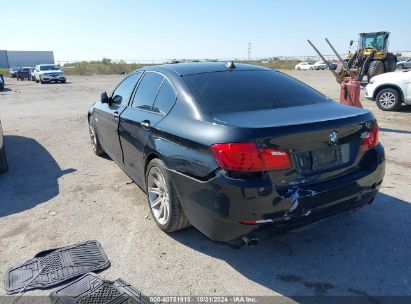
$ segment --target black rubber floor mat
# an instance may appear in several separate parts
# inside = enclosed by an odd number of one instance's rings
[[[99,304],[114,303],[118,304],[122,303],[127,304],[146,304],[150,303],[149,299],[143,295],[133,287],[122,279],[118,279],[114,281],[105,281],[101,279],[96,275],[92,273],[89,273],[66,285],[56,290],[50,295],[51,301],[54,304]]]
[[[44,251],[37,254],[34,258],[8,270],[5,276],[5,289],[8,294],[17,293],[25,290],[48,288],[60,284],[67,280],[83,275],[89,272],[96,272],[108,268],[111,264],[98,241],[88,241],[83,243],[75,245],[54,249]]]

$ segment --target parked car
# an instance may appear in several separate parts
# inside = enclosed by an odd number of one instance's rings
[[[0,74],[0,91],[4,90],[5,84],[5,82],[3,74]]]
[[[35,80],[38,84],[38,82],[42,83],[53,82],[59,82],[64,83],[66,82],[66,78],[63,71],[62,71],[58,65],[50,64],[40,64],[42,65],[37,65],[35,68],[34,74]]]
[[[409,59],[405,61],[399,61],[397,64],[397,68],[400,69],[406,69],[411,68],[411,59]]]
[[[16,67],[13,67],[9,69],[9,74],[10,78],[15,78],[17,77],[17,73],[20,68]]]
[[[298,64],[295,67],[296,70],[314,70],[314,65],[310,63],[306,62],[302,62]]]
[[[327,69],[327,64],[325,62],[321,61],[316,61],[318,62],[315,62],[313,66],[314,68],[314,70],[323,70]]]
[[[1,121],[0,122],[0,173],[3,173],[7,171],[8,169],[8,165],[6,155],[5,146],[4,141],[2,128]]]
[[[30,80],[31,76],[31,74],[30,67],[23,67],[19,69],[17,73],[17,80],[23,80],[25,79]]]
[[[330,61],[329,63],[331,67],[329,68],[332,70],[336,70],[338,66],[338,63],[333,61]]]
[[[384,111],[390,111],[397,110],[401,105],[403,103],[411,105],[411,70],[406,70],[402,71],[399,71],[381,74],[372,78],[366,88],[366,97],[372,100],[375,100],[378,107]]]
[[[163,231],[172,232],[192,225],[214,241],[229,241],[245,235],[245,240],[254,240],[251,233],[257,229],[266,228],[283,231],[302,226],[344,211],[354,210],[373,201],[384,176],[385,159],[383,146],[378,141],[379,128],[373,115],[368,110],[345,106],[327,98],[319,92],[283,73],[252,65],[213,63],[185,63],[147,67],[137,70],[126,77],[109,96],[105,93],[101,93],[101,101],[94,104],[88,112],[89,129],[93,150],[98,156],[106,153],[146,192],[151,212],[156,223]]]

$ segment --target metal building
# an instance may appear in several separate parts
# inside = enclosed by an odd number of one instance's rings
[[[38,64],[54,64],[54,56],[53,51],[16,51],[0,50],[0,67],[6,68],[17,67],[33,67]]]

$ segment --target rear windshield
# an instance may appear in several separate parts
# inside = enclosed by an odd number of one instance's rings
[[[324,95],[299,81],[293,78],[281,73],[273,71],[250,70],[248,71],[229,71],[197,74],[189,75],[184,78],[198,101],[209,113],[218,113],[254,111],[305,105],[328,101]]]

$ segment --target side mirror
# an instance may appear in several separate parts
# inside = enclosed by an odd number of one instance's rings
[[[352,39],[350,42],[350,46],[352,46],[354,41]]]
[[[113,97],[111,102],[117,104],[121,104],[122,100],[122,97],[119,95],[117,95]]]
[[[104,93],[101,93],[101,103],[109,103],[109,99],[110,99],[108,96],[106,92],[102,92]]]

